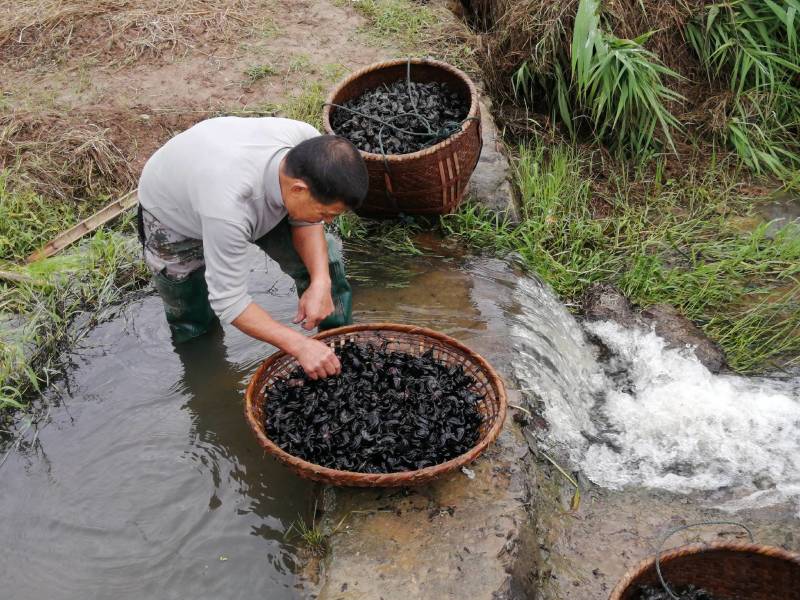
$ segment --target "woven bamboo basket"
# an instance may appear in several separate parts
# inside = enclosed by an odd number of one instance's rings
[[[268,452],[301,477],[340,486],[371,487],[413,486],[426,483],[472,462],[496,439],[504,422],[506,411],[506,393],[501,379],[485,359],[454,339],[426,328],[387,323],[344,326],[314,336],[334,348],[350,341],[358,343],[387,343],[387,349],[419,355],[432,349],[435,358],[450,365],[461,364],[466,372],[475,379],[475,390],[485,396],[479,407],[483,419],[477,444],[469,451],[447,462],[414,471],[381,474],[361,473],[336,470],[305,461],[282,450],[267,436],[264,427],[264,411],[270,409],[265,403],[265,391],[276,381],[285,377],[298,366],[295,359],[283,352],[277,352],[265,360],[252,377],[245,394],[245,416],[260,445]]]
[[[445,214],[453,211],[462,200],[470,177],[481,154],[482,138],[478,94],[474,84],[464,72],[446,63],[427,59],[411,59],[411,79],[415,82],[444,82],[470,102],[470,109],[460,131],[437,144],[413,153],[398,155],[384,155],[361,151],[369,172],[369,192],[364,204],[356,213],[364,216],[388,217],[400,214]],[[339,84],[330,94],[323,111],[323,125],[326,133],[332,134],[331,117],[338,109],[330,104],[341,104],[385,83],[389,84],[406,77],[407,58],[372,64],[352,74]]]
[[[661,570],[666,582],[673,590],[691,584],[704,589],[716,597],[728,600],[800,600],[800,555],[786,551],[780,548],[748,543],[711,543],[687,545],[662,553],[660,559]],[[661,586],[656,572],[655,557],[642,562],[626,574],[611,593],[610,600],[635,600],[641,585]]]

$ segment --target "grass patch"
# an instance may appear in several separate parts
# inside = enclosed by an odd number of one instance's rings
[[[252,84],[267,77],[275,75],[279,72],[270,64],[262,64],[260,65],[255,65],[248,68],[245,72],[245,74],[248,78],[248,83]]]
[[[333,227],[341,238],[352,245],[363,244],[373,247],[376,245],[394,254],[418,256],[424,253],[415,243],[413,239],[414,235],[422,231],[424,227],[422,222],[408,219],[408,221],[386,220],[377,221],[360,217],[354,213],[348,212],[336,218]]]
[[[123,294],[142,285],[146,277],[130,214],[114,231],[100,230],[74,247],[54,257],[25,266],[18,266],[24,257],[80,218],[80,212],[74,205],[46,200],[31,190],[18,191],[8,186],[9,174],[0,172],[0,271],[5,275],[0,277],[0,404],[0,411],[23,407],[29,394],[40,390],[58,370],[60,353],[103,317],[103,310],[119,301]],[[78,329],[72,326],[78,316],[86,316]]]
[[[330,526],[324,527],[317,517],[317,505],[315,501],[310,526],[299,514],[297,519],[291,524],[284,534],[284,538],[289,539],[299,539],[302,545],[301,548],[306,554],[317,558],[321,558],[327,555],[330,550],[330,537],[339,531],[350,513],[346,514],[335,526]]]
[[[739,193],[735,174],[720,164],[704,169],[689,167],[679,180],[666,179],[659,167],[652,176],[619,172],[611,177],[604,194],[596,190],[586,175],[592,172],[593,156],[561,143],[547,149],[542,144],[522,148],[513,168],[522,199],[522,223],[517,227],[487,210],[472,205],[442,220],[446,230],[475,246],[502,254],[516,252],[526,267],[539,273],[566,300],[576,300],[591,282],[615,282],[637,305],[646,306],[661,302],[672,304],[700,326],[724,348],[731,367],[742,373],[754,372],[770,366],[770,360],[788,357],[791,362],[800,362],[800,236],[787,230],[770,239],[766,235],[766,223],[746,233],[740,230],[741,217],[750,215],[753,200]],[[597,204],[606,205],[606,215],[597,216]]]
[[[369,26],[363,29],[364,33],[368,35],[372,41],[383,43],[390,41],[398,42],[406,47],[413,47],[423,41],[426,33],[437,23],[436,13],[429,7],[404,0],[334,0],[338,6],[349,6],[355,9],[368,20]]]
[[[532,58],[522,63],[512,77],[512,85],[518,96],[530,98],[544,87],[548,92],[553,115],[559,117],[573,135],[583,125],[588,125],[596,138],[610,143],[619,152],[637,155],[663,147],[675,149],[672,131],[681,127],[668,106],[683,100],[682,96],[668,87],[664,80],[680,77],[677,73],[663,65],[655,55],[643,47],[653,32],[643,34],[633,40],[616,37],[602,25],[599,0],[580,0],[574,20],[569,55],[566,46],[557,47],[552,36],[565,34],[563,26],[549,29],[551,38],[541,41],[543,45]],[[542,76],[541,62],[545,61],[552,73]]]
[[[629,157],[666,150],[680,153],[688,160],[699,145],[723,147],[737,155],[740,161],[756,174],[768,174],[790,182],[800,166],[800,24],[798,0],[734,0],[717,3],[645,0],[618,3],[595,0],[568,0],[556,3],[533,0],[473,0],[468,11],[473,26],[481,32],[482,51],[477,54],[488,89],[505,104],[506,125],[521,138],[532,130],[531,121],[546,128],[549,121],[561,121],[571,137],[592,137]]]
[[[790,177],[789,170],[800,167],[800,50],[797,45],[800,34],[800,3],[796,0],[769,1],[735,0],[731,2],[712,4],[686,25],[686,37],[710,78],[722,82],[732,93],[722,105],[722,124],[714,133],[726,141],[752,170],[758,173],[767,172],[782,178]]]
[[[284,103],[279,108],[281,115],[287,118],[299,120],[309,123],[322,132],[322,112],[328,91],[327,87],[321,82],[308,83],[298,94],[292,96]]]
[[[287,530],[285,537],[289,538],[291,537],[298,538],[302,544],[303,550],[310,555],[319,558],[324,557],[330,550],[329,537],[317,523],[307,524],[302,518],[298,517],[290,526]]]
[[[301,72],[308,72],[313,70],[313,63],[310,56],[306,53],[300,53],[293,56],[289,63],[287,76],[289,74]]]

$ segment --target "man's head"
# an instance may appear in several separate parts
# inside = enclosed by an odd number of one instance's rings
[[[288,152],[281,166],[280,177],[283,200],[291,219],[314,222],[323,220],[329,222],[337,215],[360,206],[366,196],[368,185],[368,176],[366,166],[358,150],[346,138],[330,135],[322,135],[303,141]]]

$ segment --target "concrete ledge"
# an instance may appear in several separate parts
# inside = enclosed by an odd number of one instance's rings
[[[474,479],[459,471],[433,484],[416,489],[359,490],[328,488],[325,495],[336,505],[328,515],[329,523],[345,518],[345,524],[331,540],[331,554],[322,572],[319,600],[439,600],[443,598],[506,599],[520,597],[515,590],[525,587],[525,582],[515,580],[514,573],[528,573],[530,569],[517,569],[519,550],[530,536],[529,493],[524,463],[528,448],[517,427],[509,420],[497,443],[470,467],[474,473]]]

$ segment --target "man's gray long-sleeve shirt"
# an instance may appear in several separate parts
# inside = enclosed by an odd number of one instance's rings
[[[253,300],[247,290],[248,263],[247,258],[248,244],[262,237],[287,216],[279,184],[279,166],[288,151],[295,145],[320,134],[313,126],[303,122],[279,118],[255,118],[221,117],[203,121],[171,139],[148,160],[140,178],[138,192],[141,206],[166,226],[187,237],[202,239],[209,298],[212,308],[222,321],[228,323],[236,319]]]

